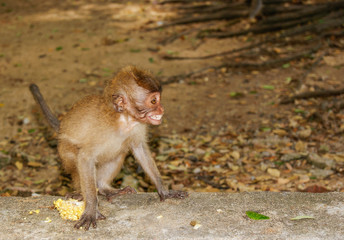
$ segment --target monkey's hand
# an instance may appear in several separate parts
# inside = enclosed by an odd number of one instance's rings
[[[103,215],[97,210],[94,215],[93,213],[89,213],[91,212],[85,210],[85,211],[82,215],[78,221],[74,226],[74,228],[80,229],[83,225],[85,227],[85,231],[86,229],[87,231],[92,223],[93,228],[96,228],[97,226],[96,221],[99,220],[103,220],[107,218]]]
[[[170,190],[165,193],[163,193],[158,196],[160,196],[160,200],[163,201],[166,199],[171,198],[183,199],[187,197],[188,197],[189,194],[188,193],[183,191],[178,191]]]

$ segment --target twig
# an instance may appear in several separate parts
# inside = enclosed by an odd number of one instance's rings
[[[238,68],[253,69],[276,66],[281,64],[307,56],[316,51],[321,47],[321,42],[314,47],[308,50],[298,54],[279,59],[269,60],[271,61],[266,61],[262,63],[226,63],[219,65],[215,66],[211,66],[193,71],[186,74],[182,74],[169,77],[166,81],[161,82],[165,85],[172,83],[177,82],[181,79],[187,78],[197,73],[203,72],[210,69],[219,69],[224,67],[231,68]]]
[[[217,68],[227,67],[228,68],[243,68],[248,69],[246,68],[254,69],[268,67],[272,67],[280,65],[287,62],[302,58],[315,52],[321,47],[321,42],[314,47],[310,49],[294,55],[283,58],[276,59],[270,60],[260,63],[226,63],[219,66]]]
[[[208,24],[207,26],[203,27],[189,29],[177,34],[175,34],[169,37],[163,39],[158,42],[160,44],[165,45],[169,43],[171,43],[177,39],[185,35],[187,35],[193,32],[200,30],[202,28],[206,28],[211,26],[213,24]]]
[[[232,12],[227,11],[223,11],[213,14],[206,15],[204,16],[188,17],[170,22],[157,27],[149,28],[146,29],[147,31],[160,29],[162,28],[169,27],[177,25],[195,23],[210,21],[215,20],[225,20],[238,18],[247,16],[249,11],[245,10],[240,10],[242,11],[230,11]]]
[[[292,97],[282,99],[280,102],[281,104],[285,104],[292,103],[294,100],[299,99],[304,99],[315,98],[324,97],[337,96],[343,94],[344,94],[344,88],[336,90],[322,90],[310,92],[306,92],[292,96]]]

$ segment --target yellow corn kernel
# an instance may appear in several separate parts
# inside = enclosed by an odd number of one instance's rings
[[[30,210],[29,213],[30,215],[34,213],[39,214],[40,212],[39,208],[38,210]]]
[[[81,216],[85,208],[85,206],[84,202],[81,202],[73,199],[65,200],[59,199],[53,202],[55,207],[59,212],[62,219],[77,221]]]

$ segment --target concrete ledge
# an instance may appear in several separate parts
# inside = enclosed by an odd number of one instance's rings
[[[299,193],[282,193],[261,192],[236,194],[218,193],[191,193],[189,198],[185,200],[168,200],[160,202],[156,193],[147,193],[123,196],[114,199],[112,203],[100,198],[100,211],[108,218],[103,221],[98,221],[98,228],[87,231],[73,229],[74,222],[64,220],[60,218],[57,211],[50,208],[58,197],[47,196],[26,198],[12,197],[0,197],[0,204],[1,219],[0,224],[1,239],[119,239],[269,239],[344,239],[344,193],[325,193],[321,194]],[[249,210],[254,211],[270,216],[270,219],[257,221],[249,219],[244,213]],[[301,215],[309,215],[315,218],[295,221],[289,219]],[[201,224],[201,228],[195,229],[190,225],[190,221],[196,221]],[[40,213],[30,215],[28,211],[40,209]],[[45,222],[47,217],[51,219],[50,223]]]

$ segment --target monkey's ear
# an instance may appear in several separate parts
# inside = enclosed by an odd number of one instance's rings
[[[125,108],[126,100],[125,102],[125,97],[122,95],[118,94],[114,94],[113,96],[112,94],[113,99],[114,109],[118,112],[123,112]]]

